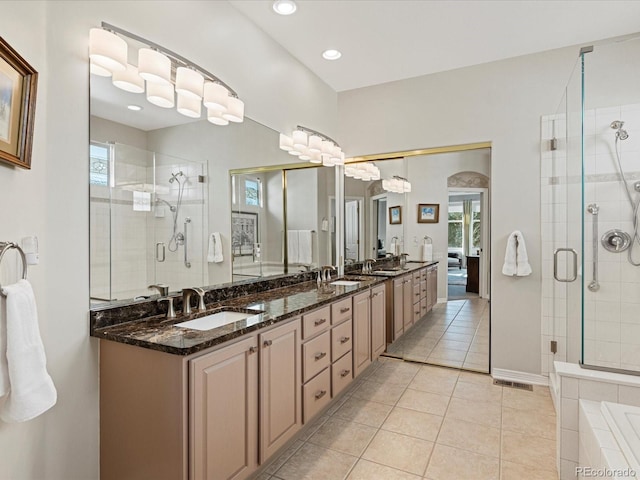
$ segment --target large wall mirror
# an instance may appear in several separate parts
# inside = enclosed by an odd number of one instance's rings
[[[150,285],[167,284],[171,292],[192,286],[211,286],[307,270],[326,264],[336,264],[335,227],[329,198],[335,198],[334,168],[296,168],[291,161],[297,160],[278,148],[278,132],[246,117],[244,122],[220,126],[213,125],[203,118],[193,119],[149,103],[142,94],[129,93],[113,86],[110,77],[90,75],[90,295],[92,304],[130,300],[156,294]],[[230,171],[238,169],[248,172],[230,176]],[[293,239],[285,249],[284,239],[287,235]]]

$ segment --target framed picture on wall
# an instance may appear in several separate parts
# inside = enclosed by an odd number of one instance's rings
[[[393,225],[394,224],[402,224],[401,206],[394,206],[389,208],[389,223]]]
[[[254,245],[259,242],[258,233],[258,214],[251,212],[244,212],[232,211],[232,256],[242,256],[253,255]]]
[[[417,223],[439,223],[439,204],[418,204],[418,212]]]
[[[0,160],[27,169],[31,169],[31,156],[38,73],[0,36]]]

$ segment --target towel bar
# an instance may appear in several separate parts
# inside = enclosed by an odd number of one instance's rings
[[[13,242],[0,242],[0,265],[6,252],[11,249],[17,249],[22,259],[23,271],[22,279],[27,279],[27,263],[25,254],[21,247],[17,244]],[[5,295],[0,283],[0,294]]]

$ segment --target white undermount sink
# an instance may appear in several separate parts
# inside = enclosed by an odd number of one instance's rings
[[[240,321],[260,313],[259,311],[255,314],[231,311],[222,311],[210,315],[176,324],[173,326],[203,331],[209,330]]]
[[[360,283],[359,281],[339,280],[337,281],[331,282],[331,285],[344,286],[355,286],[359,284]]]

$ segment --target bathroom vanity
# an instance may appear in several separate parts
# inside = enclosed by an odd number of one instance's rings
[[[101,430],[101,479],[246,479],[294,437],[299,430],[324,410],[385,348],[385,278],[360,275],[354,285],[318,285],[308,281],[274,289],[236,296],[207,306],[207,311],[191,316],[202,317],[222,308],[247,314],[247,318],[209,330],[201,331],[178,327],[186,318],[167,319],[162,314],[131,321],[115,320],[125,314],[101,311],[101,315],[92,314],[92,335],[103,340],[100,350]],[[133,317],[142,307],[126,306]]]

